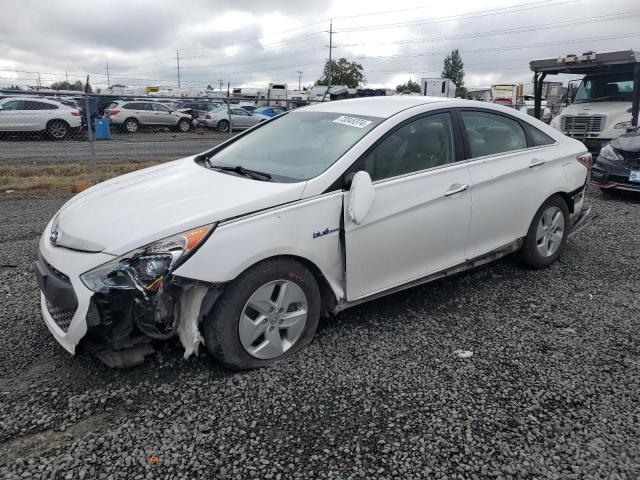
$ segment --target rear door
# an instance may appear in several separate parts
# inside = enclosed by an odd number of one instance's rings
[[[463,109],[459,112],[467,137],[466,142],[470,157],[469,165],[472,185],[471,193],[473,209],[469,232],[468,257],[472,258],[506,245],[524,235],[533,216],[546,197],[547,188],[557,184],[558,180],[553,175],[563,175],[562,170],[553,173],[552,146],[542,147],[531,147],[525,123],[509,115],[481,109]]]
[[[175,125],[177,122],[177,117],[172,114],[169,108],[163,105],[156,103],[154,103],[149,105],[151,105],[154,112],[155,124],[162,125]]]
[[[56,116],[55,114],[58,109],[57,105],[50,104],[45,102],[28,100],[30,101],[25,101],[25,119],[27,123],[27,128],[30,130],[36,131],[45,129],[48,121]]]

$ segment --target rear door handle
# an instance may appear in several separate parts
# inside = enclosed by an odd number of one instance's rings
[[[449,196],[466,191],[469,187],[470,186],[466,184],[462,185],[458,184],[453,184],[447,192],[445,192],[444,196]]]
[[[533,159],[530,164],[529,167],[530,168],[534,168],[539,166],[543,166],[546,162],[546,161],[539,159]]]

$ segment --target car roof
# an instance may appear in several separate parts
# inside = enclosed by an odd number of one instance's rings
[[[406,109],[427,104],[450,101],[454,99],[447,98],[420,96],[407,96],[398,95],[392,96],[367,97],[326,102],[306,107],[303,110],[310,111],[344,113],[385,118],[390,117]]]

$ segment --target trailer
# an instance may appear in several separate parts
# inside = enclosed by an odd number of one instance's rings
[[[574,138],[583,142],[591,152],[598,153],[601,147],[610,141],[638,125],[638,114],[640,103],[640,54],[633,50],[625,50],[604,53],[586,52],[581,55],[572,54],[556,58],[531,61],[530,68],[534,73],[534,117],[541,119],[544,81],[547,75],[567,74],[584,75],[571,104],[551,121],[551,126]]]
[[[421,78],[421,93],[426,96],[441,97],[455,98],[456,86],[452,80],[447,78]]]

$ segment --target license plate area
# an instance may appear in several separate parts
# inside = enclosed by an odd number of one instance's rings
[[[629,174],[629,182],[636,183],[640,183],[640,170],[634,170],[632,169]]]

